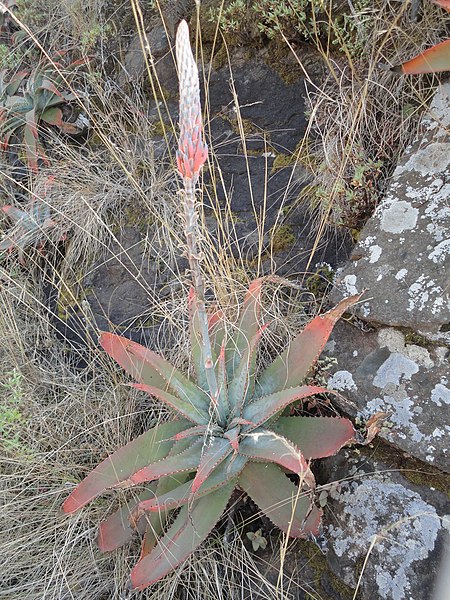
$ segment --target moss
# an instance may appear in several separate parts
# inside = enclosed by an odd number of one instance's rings
[[[416,485],[428,488],[432,487],[445,494],[450,498],[450,474],[444,473],[435,467],[426,464],[417,459],[408,456],[394,448],[385,442],[378,439],[375,448],[365,447],[361,447],[360,451],[362,455],[370,456],[371,459],[384,463],[393,469],[398,470],[404,478]]]
[[[152,125],[152,131],[153,135],[163,137],[169,132],[171,131],[171,125],[160,120],[156,120]]]
[[[147,233],[148,228],[155,222],[155,218],[147,211],[143,211],[141,206],[138,203],[132,202],[127,206],[125,207],[123,217],[126,226],[134,227],[138,229],[141,233]]]
[[[331,570],[324,555],[315,545],[305,540],[299,540],[300,554],[306,558],[308,567],[314,571],[314,578],[315,592],[314,599],[318,595],[322,598],[329,598],[329,591],[323,588],[323,580],[326,578],[328,585],[331,585],[332,589],[338,596],[339,600],[352,600],[354,597],[354,591],[336,576]]]
[[[61,282],[57,301],[56,306],[56,314],[61,320],[66,322],[69,317],[70,313],[74,311],[79,304],[78,298],[78,294],[73,287],[65,282]]]
[[[405,344],[410,344],[420,346],[426,348],[430,346],[430,341],[426,338],[418,333],[411,330],[405,330],[403,332],[405,336]]]
[[[285,224],[286,225],[281,225],[271,230],[270,235],[270,241],[273,252],[279,252],[287,249],[293,246],[296,242],[296,238],[291,227]]]
[[[287,85],[291,85],[297,82],[300,78],[304,76],[304,71],[300,65],[293,57],[292,52],[281,36],[277,36],[276,38],[270,41],[267,52],[264,58],[265,63],[274,71],[275,71],[283,82]],[[322,60],[319,54],[315,55],[315,69],[317,69],[317,65],[321,65]],[[305,57],[302,54],[302,63]],[[308,52],[312,53],[310,47]]]
[[[291,166],[295,163],[295,154],[288,155],[288,154],[279,153],[275,158],[272,167],[271,172],[272,174],[277,171],[284,168]]]
[[[324,264],[319,266],[316,273],[307,278],[305,282],[308,290],[317,298],[322,297],[326,294],[329,289],[329,287],[333,281],[334,272],[330,265]]]

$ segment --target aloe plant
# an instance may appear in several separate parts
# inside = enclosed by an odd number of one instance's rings
[[[0,84],[0,138],[3,149],[7,149],[13,135],[18,136],[24,146],[27,162],[32,171],[38,172],[38,159],[47,162],[46,154],[38,134],[39,124],[44,123],[54,126],[67,133],[75,133],[79,130],[72,124],[64,121],[63,116],[62,106],[76,98],[72,93],[61,90],[63,79],[53,66],[39,66],[30,74],[23,71],[16,73],[7,84],[5,80],[5,73],[1,73]],[[67,68],[78,65],[78,61]]]
[[[102,551],[112,550],[128,542],[136,530],[144,534],[141,556],[131,573],[132,588],[142,589],[160,579],[183,562],[201,544],[221,518],[235,488],[245,491],[275,525],[291,537],[318,536],[322,513],[314,502],[315,480],[310,461],[335,454],[343,445],[355,442],[355,431],[351,422],[344,418],[292,416],[285,414],[287,408],[316,394],[330,393],[327,389],[306,383],[306,377],[318,358],[337,320],[359,297],[347,298],[323,315],[315,317],[276,359],[260,373],[257,368],[258,345],[268,324],[261,324],[261,292],[264,279],[256,279],[250,284],[233,331],[229,334],[220,310],[208,315],[205,307],[204,288],[198,244],[195,187],[208,152],[203,136],[197,68],[191,51],[187,24],[183,21],[178,28],[176,46],[180,85],[180,132],[177,163],[184,185],[184,203],[186,244],[193,285],[189,295],[191,354],[196,377],[190,378],[157,353],[125,338],[111,333],[101,333],[100,345],[137,383],[131,384],[167,406],[176,415],[175,419],[155,426],[105,459],[73,490],[62,506],[66,514],[75,512],[107,490],[141,488],[137,500],[119,509],[100,525],[98,543]],[[287,474],[296,475],[295,483]]]
[[[425,50],[416,56],[393,69],[395,71],[400,71],[405,74],[417,74],[434,73],[450,71],[450,38]],[[437,4],[450,13],[450,4],[449,0],[432,0]]]
[[[0,251],[8,250],[10,252],[17,248],[20,262],[23,263],[23,256],[24,250],[28,247],[38,247],[44,243],[46,232],[54,227],[56,223],[51,217],[50,207],[45,203],[38,201],[34,201],[31,205],[29,211],[25,211],[10,205],[3,206],[2,209],[14,223],[13,227],[10,231],[0,243]]]
[[[355,431],[349,419],[335,417],[283,416],[284,409],[293,403],[330,390],[304,383],[305,378],[317,359],[338,319],[358,298],[350,297],[330,311],[313,319],[280,356],[257,377],[256,358],[258,343],[265,328],[259,324],[262,279],[257,279],[249,287],[234,334],[228,340],[220,314],[210,315],[210,335],[214,368],[218,385],[217,399],[212,397],[201,355],[201,343],[195,292],[191,290],[189,301],[192,351],[197,377],[191,380],[157,353],[113,333],[102,333],[99,344],[138,382],[132,385],[165,404],[178,416],[176,420],[156,426],[118,450],[101,463],[81,482],[64,502],[63,508],[68,514],[78,510],[108,489],[125,489],[153,482],[136,505],[119,510],[101,524],[97,542],[102,550],[111,550],[127,542],[132,536],[133,526],[141,529],[146,527],[145,513],[150,515],[142,556],[131,573],[132,587],[141,589],[161,578],[182,562],[199,546],[221,517],[235,487],[244,490],[277,527],[292,537],[318,536],[322,512],[313,503],[315,481],[309,461],[334,454],[344,445],[355,441]],[[157,540],[166,517],[182,506],[180,512],[166,533]],[[285,472],[294,473],[300,478],[298,487],[286,476]]]

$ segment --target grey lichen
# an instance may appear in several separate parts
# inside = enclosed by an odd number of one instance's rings
[[[332,525],[328,526],[328,533],[334,551],[339,558],[345,555],[356,563],[360,559],[366,556],[374,542],[366,567],[366,578],[375,579],[381,599],[394,600],[410,600],[411,581],[414,576],[414,563],[425,559],[433,551],[440,527],[440,520],[434,507],[424,502],[418,494],[398,484],[373,478],[360,483],[352,482],[343,484],[339,491],[334,491],[333,496],[341,505],[340,522],[346,524],[342,526]],[[358,574],[346,569],[344,580],[350,585],[355,586]]]

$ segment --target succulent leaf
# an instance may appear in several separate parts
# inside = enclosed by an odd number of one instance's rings
[[[275,432],[287,438],[297,445],[301,450],[303,455],[307,460],[326,457],[337,453],[343,446],[352,442],[355,438],[355,431],[351,422],[347,418],[331,417],[313,417],[291,416],[289,417],[280,417],[276,422],[271,425],[271,429]]]
[[[209,396],[166,360],[154,352],[138,344],[120,336],[109,333],[102,333],[100,343],[104,349],[109,354],[129,373],[143,383],[163,390],[169,387],[180,399],[189,404],[208,422],[209,418],[208,408],[209,404]]]
[[[196,371],[206,390],[195,384],[159,355],[122,337],[106,333],[101,336],[101,345],[128,373],[142,382],[132,385],[156,397],[184,417],[171,432],[163,425],[138,438],[136,448],[129,444],[102,463],[71,494],[64,505],[65,512],[72,512],[106,489],[113,487],[123,488],[152,481],[150,495],[139,497],[130,520],[140,529],[147,526],[140,559],[132,573],[133,588],[142,589],[161,578],[188,557],[203,540],[220,517],[234,487],[240,486],[281,530],[295,537],[318,536],[322,512],[302,490],[304,485],[314,490],[315,482],[308,460],[333,454],[356,437],[353,427],[348,419],[313,417],[278,417],[281,411],[295,401],[330,390],[316,386],[298,385],[287,389],[285,385],[304,378],[326,342],[337,319],[358,297],[347,299],[321,317],[316,317],[293,342],[291,347],[263,373],[262,384],[255,390],[256,351],[262,330],[259,325],[261,279],[250,286],[240,318],[236,340],[226,343],[220,314],[214,325],[220,345],[215,368],[218,388],[217,401],[211,416],[209,404],[215,401],[207,394],[206,377],[202,381],[201,346],[194,308],[195,293],[190,294],[191,337]],[[125,522],[128,506],[115,513],[101,526],[99,544],[104,549],[115,548],[130,538],[132,528]],[[179,515],[163,537],[159,537],[165,528],[167,517],[180,507]],[[300,476],[300,486],[287,479],[284,469]],[[156,442],[144,437],[164,427],[165,431]],[[270,428],[261,427],[270,420]]]
[[[232,447],[229,440],[225,438],[217,437],[208,438],[207,434],[204,443],[204,450],[194,479],[192,485],[192,493],[195,494],[211,473],[232,451]]]
[[[234,489],[233,481],[218,490],[195,501],[190,509],[186,506],[182,508],[174,523],[164,537],[160,539],[153,551],[137,563],[131,574],[132,588],[137,589],[142,589],[163,577],[183,562],[206,538],[222,515]]]
[[[436,73],[450,70],[450,39],[449,39],[427,49],[418,55],[397,67],[392,68],[395,71],[400,71],[406,74],[413,74]]]
[[[317,394],[331,392],[328,389],[316,386],[300,386],[280,391],[274,393],[257,399],[243,408],[242,415],[244,419],[253,423],[254,425],[246,429],[255,428],[261,425],[284,408],[295,401]]]
[[[191,287],[188,298],[190,334],[191,346],[191,353],[197,377],[198,384],[202,389],[206,391],[208,390],[206,372],[202,358],[201,327],[196,304],[196,298],[195,289]]]
[[[135,379],[148,385],[159,388],[163,390],[167,389],[167,385],[166,381],[159,373],[154,366],[143,358],[137,358],[134,349],[138,344],[124,337],[114,334],[105,332],[101,334],[99,342],[105,351],[126,371]]]
[[[219,356],[221,349],[225,339],[226,330],[225,323],[225,316],[222,310],[217,310],[209,315],[208,322],[208,326],[210,337],[211,344],[214,355]]]
[[[165,391],[155,387],[144,384],[132,384],[132,387],[146,392],[150,395],[155,397],[173,409],[185,418],[199,425],[206,425],[210,420],[190,403]]]
[[[239,453],[251,459],[262,460],[268,462],[274,462],[298,475],[311,489],[315,489],[315,480],[307,462],[298,447],[292,442],[286,438],[267,429],[258,429],[258,430],[248,434],[241,441],[239,447]]]
[[[55,125],[60,127],[63,126],[63,114],[61,109],[57,107],[48,108],[43,112],[41,117],[44,122],[51,125]]]
[[[202,456],[203,438],[196,440],[184,451],[175,455],[169,455],[142,468],[137,470],[126,479],[116,484],[116,487],[127,487],[136,485],[178,473],[195,471],[198,467]]]
[[[260,329],[259,320],[261,308],[261,293],[263,278],[259,278],[251,282],[244,299],[241,312],[236,327],[237,332],[235,336],[228,341],[226,354],[227,358],[227,372],[230,380],[239,364],[243,354],[247,349],[251,341]]]
[[[64,513],[72,513],[79,509],[106,490],[116,486],[127,479],[137,471],[150,463],[161,459],[167,455],[171,448],[173,443],[170,438],[180,431],[186,428],[187,421],[182,420],[159,424],[119,449],[99,464],[72,492],[63,504]]]
[[[202,425],[197,425],[199,426],[194,426],[184,430],[176,434],[172,439],[177,441],[191,437],[198,436],[203,436],[206,432],[208,426]]]
[[[338,305],[326,313],[318,316],[308,323],[302,332],[296,336],[286,349],[259,377],[256,392],[257,396],[267,395],[302,383],[321,353],[338,319],[352,306],[360,299],[361,295],[354,295],[341,301]]]
[[[232,480],[236,482],[236,478],[240,473],[248,461],[245,457],[238,455],[227,457],[224,461],[220,463],[207,479],[203,483],[195,493],[195,498],[199,498],[209,494],[214,491],[231,482]],[[151,498],[140,503],[137,507],[138,514],[146,511],[153,512],[164,510],[171,510],[188,503],[192,498],[192,481],[188,481],[167,493]]]
[[[125,504],[106,519],[100,523],[97,540],[97,544],[102,552],[111,551],[117,549],[130,541],[135,533],[135,529],[131,526],[129,517],[139,503],[146,501],[155,496],[156,488],[156,482],[152,487],[152,489],[148,489],[137,496],[137,498]],[[145,522],[144,527],[141,519],[140,528],[144,529],[141,533],[145,532]]]
[[[217,370],[218,400],[218,406],[219,422],[224,425],[230,412],[230,408],[227,377],[225,355],[225,341],[223,340],[218,359]]]
[[[140,557],[142,558],[151,552],[155,546],[166,525],[167,519],[171,513],[171,510],[165,510],[161,509],[156,513],[147,515],[145,520],[147,524],[141,549],[141,553]],[[175,476],[162,477],[151,485],[156,484],[156,495],[158,496],[166,494],[172,491],[181,485],[190,477],[190,473],[179,473]],[[182,452],[187,446],[189,440],[181,440],[172,446],[169,455],[173,455]]]
[[[243,352],[240,360],[234,371],[234,375],[229,387],[228,396],[231,413],[236,416],[240,415],[246,398],[251,398],[253,394],[255,385],[256,357],[256,352],[262,333],[267,326],[266,324],[256,332],[248,342],[247,348]]]
[[[313,507],[314,514],[320,518],[314,524],[314,520],[309,523],[307,517],[311,509],[311,498],[303,492],[293,483],[286,476],[276,464],[248,462],[239,477],[239,485],[250,497],[271,521],[281,530],[292,537],[307,537],[309,532],[317,536],[321,513],[317,508]]]

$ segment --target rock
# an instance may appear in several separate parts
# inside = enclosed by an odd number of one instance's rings
[[[341,291],[347,294],[367,289],[367,299],[357,310],[357,314],[367,321],[389,325],[409,327],[434,340],[449,340],[449,282],[448,258],[450,251],[450,209],[447,204],[450,193],[450,114],[448,108],[450,101],[450,81],[438,89],[427,115],[423,118],[420,132],[413,144],[407,149],[394,174],[388,193],[362,231],[360,239],[352,254],[351,261],[340,271],[336,282]]]
[[[340,322],[336,326],[331,339],[327,346],[328,353],[338,361],[331,370],[332,376],[328,383],[329,387],[341,392],[353,405],[336,398],[336,402],[347,413],[353,416],[359,415],[364,421],[375,412],[385,412],[389,415],[386,419],[391,425],[382,429],[380,436],[390,443],[425,462],[450,472],[450,425],[448,421],[450,398],[448,360],[448,350],[445,346],[417,345],[417,335],[410,342],[408,335],[394,328],[382,328],[378,331],[365,332],[345,322]]]
[[[140,36],[136,33],[130,44],[121,66],[121,70],[117,78],[117,84],[121,87],[129,83],[136,84],[140,84],[145,76],[146,64],[142,48]],[[169,53],[169,45],[163,25],[159,25],[144,33],[148,42],[151,59],[156,62],[162,60],[164,56]]]
[[[340,485],[331,487],[328,498],[324,534],[328,542],[327,561],[336,574],[349,586],[356,588],[360,575],[360,600],[409,600],[430,599],[439,572],[450,523],[448,497],[443,493],[427,486],[413,484],[394,470],[390,472],[388,464],[349,452],[327,460],[328,479],[341,480]]]
[[[83,280],[87,300],[99,330],[109,330],[112,324],[116,332],[124,332],[129,337],[145,344],[158,332],[160,322],[148,309],[151,303],[149,297],[153,295],[156,283],[158,288],[158,296],[162,302],[172,288],[180,284],[176,277],[176,267],[171,262],[168,249],[161,247],[158,252],[155,239],[150,250],[146,246],[146,238],[153,226],[148,224],[148,230],[138,226],[125,226],[117,236],[117,242],[112,243],[101,260],[97,262]],[[180,259],[178,267],[182,269],[187,267],[187,261]]]
[[[206,185],[212,187],[212,181],[219,183],[210,193],[218,208],[230,207],[235,218],[232,251],[237,255],[244,254],[250,262],[262,254],[263,270],[276,270],[281,274],[297,273],[306,270],[315,240],[307,207],[299,205],[285,217],[280,211],[295,202],[302,184],[294,175],[295,160],[289,158],[304,134],[307,122],[305,116],[305,80],[301,77],[287,84],[278,73],[266,64],[263,50],[250,57],[244,48],[233,48],[231,59],[233,78],[230,86],[230,70],[228,65],[212,71],[208,84],[211,142],[220,170],[220,177],[217,170],[212,179],[206,178]],[[324,261],[333,265],[348,255],[349,247],[343,235],[332,232],[321,240],[311,264]],[[266,236],[262,253],[258,241],[257,219],[264,224]],[[274,225],[282,225],[281,231],[273,230]]]

